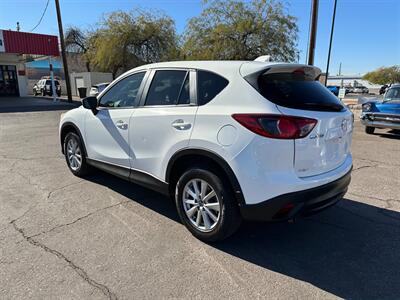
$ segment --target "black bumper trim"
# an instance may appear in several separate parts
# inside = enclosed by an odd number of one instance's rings
[[[247,220],[258,221],[281,221],[291,219],[295,217],[303,215],[303,216],[313,214],[318,212],[335,204],[342,199],[346,192],[351,180],[351,170],[340,178],[327,184],[310,189],[284,194],[257,204],[245,205],[241,206],[240,210],[243,218]],[[293,204],[293,207],[288,214],[282,215],[278,214],[279,211],[289,204]]]

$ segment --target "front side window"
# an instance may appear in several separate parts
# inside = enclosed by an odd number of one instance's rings
[[[187,91],[185,88],[186,80],[185,80],[188,76],[188,72],[181,70],[157,70],[154,76],[147,95],[145,104],[146,106],[161,105],[175,105],[179,102],[181,102],[180,97],[181,94],[183,94],[190,89],[187,84]],[[182,102],[189,100],[185,99],[185,95],[182,95]]]
[[[140,86],[146,72],[141,72],[129,76],[123,79],[118,82],[106,92],[106,94],[101,97],[99,104],[100,107],[129,107],[134,106],[138,93]]]
[[[227,86],[229,82],[221,76],[211,72],[205,71],[197,71],[198,101],[198,105],[203,105],[209,102]]]

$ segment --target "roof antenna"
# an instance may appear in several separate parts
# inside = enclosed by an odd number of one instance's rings
[[[271,56],[272,55],[265,55],[257,57],[254,61],[266,62],[270,62],[272,61]]]

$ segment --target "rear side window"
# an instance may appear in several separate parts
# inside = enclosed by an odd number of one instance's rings
[[[258,82],[257,83],[259,92],[268,100],[280,106],[297,109],[320,111],[342,111],[344,108],[339,99],[332,94],[328,89],[319,82],[301,72],[294,72],[292,73],[284,73],[262,74],[258,78]]]
[[[185,92],[185,80],[188,74],[188,71],[172,70],[158,70],[155,74],[152,82],[149,89],[146,100],[145,104],[146,106],[155,105],[176,105],[182,91]],[[181,100],[183,101],[187,99]]]
[[[209,102],[218,94],[228,85],[229,81],[221,76],[211,72],[205,71],[197,71],[197,75],[198,105],[203,105]]]

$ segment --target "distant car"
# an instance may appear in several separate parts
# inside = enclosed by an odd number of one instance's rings
[[[400,129],[400,84],[391,86],[387,91],[382,102],[378,102],[372,101],[367,102],[362,105],[361,123],[366,126],[365,130],[367,134],[373,134],[376,127],[377,128],[385,129],[383,128],[393,129]]]
[[[354,93],[358,93],[367,94],[369,93],[369,89],[367,87],[363,86],[356,86],[358,87],[354,87],[353,90]]]
[[[35,96],[40,95],[44,96],[48,95],[51,96],[53,95],[52,91],[52,87],[51,80],[49,79],[40,79],[33,87],[33,95]],[[59,98],[61,95],[61,86],[58,80],[54,80],[54,82],[56,89],[56,93]]]
[[[327,86],[328,90],[329,90],[336,96],[338,96],[340,87],[338,86]]]
[[[345,87],[345,94],[353,93],[354,92],[354,88],[350,86],[346,86],[348,87]]]
[[[384,85],[380,88],[379,92],[379,96],[380,95],[386,94],[385,93],[389,86],[388,85]]]
[[[90,90],[89,95],[92,96],[96,96],[102,92],[110,83],[108,82],[106,83],[101,83],[93,85]]]

